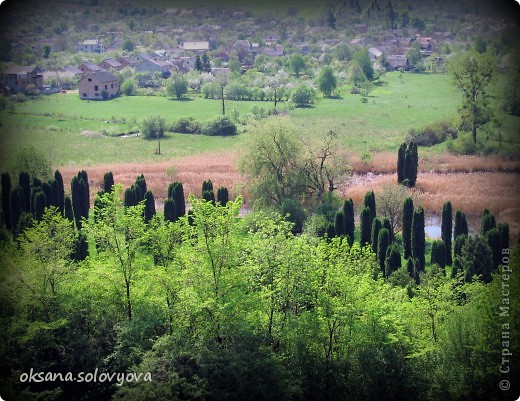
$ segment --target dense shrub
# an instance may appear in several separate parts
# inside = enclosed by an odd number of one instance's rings
[[[201,132],[205,135],[212,136],[232,136],[237,134],[237,126],[227,117],[223,117],[221,116],[216,119],[207,123],[206,124]]]
[[[420,129],[412,128],[408,131],[406,142],[413,142],[420,146],[432,146],[443,142],[448,139],[453,139],[457,138],[458,132],[457,127],[451,121],[437,121],[439,122],[432,123]]]
[[[186,134],[200,134],[202,129],[201,124],[192,117],[188,117],[186,118],[181,118],[171,126],[171,131]]]

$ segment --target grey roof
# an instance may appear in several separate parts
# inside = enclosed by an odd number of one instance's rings
[[[101,82],[105,83],[114,81],[118,81],[118,78],[112,74],[106,71],[102,70],[103,71],[97,71],[90,73],[86,75],[81,80],[85,79],[86,78],[95,78]]]

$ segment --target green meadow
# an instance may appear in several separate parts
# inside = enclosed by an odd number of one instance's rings
[[[180,100],[174,100],[161,96],[120,97],[109,101],[83,101],[75,93],[44,96],[38,99],[16,104],[15,110],[0,111],[0,145],[3,154],[2,168],[7,158],[20,147],[29,144],[46,152],[56,166],[67,165],[92,165],[110,162],[140,162],[229,149],[241,146],[242,139],[247,137],[247,127],[243,127],[237,137],[227,138],[168,133],[161,143],[162,156],[155,154],[156,142],[134,137],[119,137],[115,135],[137,131],[141,120],[148,115],[160,114],[170,124],[182,117],[192,117],[202,122],[216,118],[221,112],[221,102],[196,96]],[[461,99],[446,74],[410,74],[388,73],[381,80],[380,85],[374,85],[366,103],[361,103],[361,95],[351,95],[347,86],[341,87],[335,98],[318,98],[313,107],[288,109],[282,102],[279,107],[288,113],[296,126],[303,132],[311,133],[331,129],[338,133],[342,145],[351,152],[361,152],[396,151],[410,128],[419,128],[434,121],[456,118]],[[267,109],[274,107],[272,102],[250,101],[226,101],[226,111],[229,116],[234,108],[243,116],[251,111],[253,105]],[[519,118],[507,117],[502,128],[508,136],[517,135]],[[445,146],[441,144],[426,151],[435,152],[443,150]],[[98,132],[94,137],[80,134],[85,131]]]

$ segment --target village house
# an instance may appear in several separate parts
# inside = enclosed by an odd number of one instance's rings
[[[103,60],[98,66],[105,70],[114,70],[119,71],[124,68],[122,64],[116,60],[112,58],[110,58]]]
[[[133,67],[138,64],[138,61],[134,58],[130,56],[122,56],[124,57],[120,57],[116,60],[124,67],[122,68],[129,67]]]
[[[276,45],[274,46],[268,47],[264,49],[263,53],[271,57],[279,57],[284,55],[284,47],[281,45]]]
[[[89,62],[85,62],[78,66],[78,68],[81,70],[83,74],[87,74],[92,73],[97,71],[101,71],[104,69],[99,66],[93,63]]]
[[[8,90],[12,93],[21,92],[25,92],[29,85],[33,85],[40,90],[43,88],[43,76],[38,68],[31,66],[13,66],[8,68],[4,71],[3,78],[0,84],[3,90]]]
[[[104,46],[99,39],[93,39],[91,40],[85,40],[76,46],[76,50],[79,52],[93,53],[100,54],[105,52],[105,48]]]
[[[161,73],[164,78],[170,77],[170,71],[172,64],[168,62],[157,60],[152,59],[148,59],[143,61],[135,66],[135,72],[149,72],[153,73],[157,72]]]
[[[394,70],[407,70],[411,67],[406,56],[404,55],[388,55],[386,58],[388,65]]]
[[[97,71],[95,72],[89,73],[82,77],[78,83],[79,93],[80,99],[96,100],[109,99],[117,96],[119,92],[119,79],[107,71]]]
[[[197,52],[204,52],[209,50],[210,49],[210,45],[209,41],[186,41],[185,43],[184,41],[182,46],[184,50],[192,51]]]
[[[369,50],[368,51],[370,60],[373,62],[377,61],[383,54],[378,48],[369,48]]]

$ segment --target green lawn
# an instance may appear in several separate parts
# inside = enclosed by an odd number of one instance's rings
[[[144,161],[157,159],[154,153],[157,143],[139,138],[101,137],[87,137],[80,134],[83,130],[104,131],[115,133],[135,131],[144,116],[160,114],[170,123],[181,117],[193,117],[200,122],[215,118],[221,113],[221,101],[196,97],[179,101],[160,96],[122,97],[108,101],[81,101],[77,94],[55,94],[17,105],[14,114],[7,110],[0,112],[0,147],[3,155],[0,168],[4,168],[6,158],[24,144],[31,144],[51,155],[54,165],[91,165],[110,162]],[[339,134],[340,141],[348,150],[358,153],[365,151],[395,151],[402,142],[410,128],[423,126],[431,122],[455,117],[462,98],[452,86],[448,76],[443,74],[403,74],[402,82],[399,73],[388,73],[383,77],[381,86],[374,86],[367,103],[361,103],[361,95],[351,95],[347,86],[341,89],[338,98],[320,98],[313,107],[288,110],[291,118],[301,131],[313,133],[326,129],[332,129]],[[241,145],[243,134],[233,138],[208,137],[199,135],[169,134],[162,142],[163,158],[232,148]],[[227,115],[235,108],[243,115],[249,112],[254,104],[268,109],[273,106],[272,102],[226,101]],[[508,135],[517,135],[520,118],[507,116],[503,129]],[[446,146],[442,145],[423,151],[428,153],[442,151]]]

